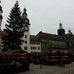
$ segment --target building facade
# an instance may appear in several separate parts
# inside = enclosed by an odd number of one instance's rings
[[[41,52],[41,43],[38,38],[38,36],[32,35],[30,35],[30,48],[31,52]]]
[[[74,40],[73,42],[74,39],[73,39],[71,34],[66,34],[62,36],[52,34],[41,32],[39,32],[38,35],[37,35],[40,40],[41,44],[41,48],[42,52],[46,52],[53,51],[51,52],[61,51],[62,52],[67,51],[71,51],[73,47],[73,44]]]

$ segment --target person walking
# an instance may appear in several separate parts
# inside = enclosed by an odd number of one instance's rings
[[[40,68],[42,68],[43,60],[42,55],[40,58]]]
[[[63,57],[61,56],[59,61],[59,65],[60,67],[64,67],[65,65],[64,64]]]

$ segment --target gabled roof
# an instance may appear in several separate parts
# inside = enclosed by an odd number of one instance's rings
[[[40,38],[49,39],[57,39],[58,36],[55,34],[46,33],[41,31],[36,35]]]
[[[38,36],[34,35],[30,35],[30,41],[38,41]]]
[[[74,37],[74,36],[70,34],[66,34],[62,36],[54,34],[46,33],[41,31],[37,34],[38,38],[46,39],[49,40],[47,39],[52,40],[53,40],[56,41],[54,40],[61,41],[66,41],[73,37]]]

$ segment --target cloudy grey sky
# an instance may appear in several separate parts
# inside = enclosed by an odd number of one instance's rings
[[[30,21],[31,26],[30,29],[31,33],[30,31],[31,34],[36,34],[40,31],[46,32],[49,33],[57,34],[57,30],[59,27],[60,19],[63,25],[63,28],[65,28],[67,34],[68,32],[68,30],[71,29],[71,30],[74,34],[74,0],[18,0],[19,2],[19,6],[20,4],[21,11],[23,11],[23,8],[26,7],[27,9],[28,17]],[[2,29],[3,29],[6,22],[6,20],[10,12],[12,7],[13,7],[16,2],[16,0],[1,0],[1,4],[3,8],[3,14]]]

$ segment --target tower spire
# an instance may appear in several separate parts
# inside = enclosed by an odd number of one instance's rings
[[[23,23],[26,24],[30,25],[29,20],[27,16],[27,11],[26,13],[27,9],[25,8],[24,7],[22,16],[23,20]]]
[[[25,7],[23,10],[23,14],[24,18],[27,18],[27,12],[25,11],[27,11]]]
[[[62,24],[60,19],[59,29],[63,29]]]
[[[16,1],[18,4],[18,0]]]

